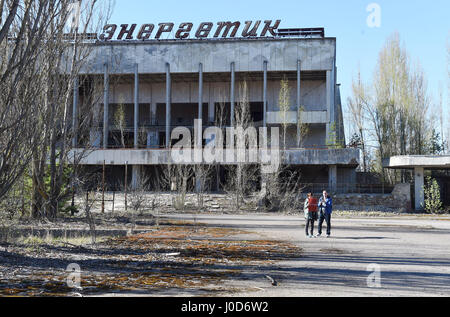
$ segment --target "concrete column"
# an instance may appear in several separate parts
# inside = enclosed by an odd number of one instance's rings
[[[198,118],[201,119],[203,118],[203,65],[201,62],[199,65],[199,85],[198,108]]]
[[[267,117],[266,119],[267,113],[267,73],[268,63],[269,62],[265,61],[263,63],[263,127],[267,127]]]
[[[150,128],[147,132],[147,148],[152,148],[158,146],[158,132],[156,131],[152,128]],[[156,126],[156,110],[157,104],[153,101],[150,106],[150,121],[152,126]]]
[[[327,103],[327,120],[326,131],[327,141],[331,141],[330,138],[330,134],[332,131],[332,127],[335,122],[335,101],[336,79],[336,70],[334,62],[331,70],[326,72],[326,81],[327,99],[326,97]],[[334,128],[337,129],[337,127]]]
[[[141,176],[142,170],[141,166],[137,165],[133,165],[132,168],[132,176],[131,189],[134,190],[140,189],[141,181]]]
[[[298,122],[301,118],[300,118],[299,114],[301,107],[301,60],[298,60],[297,63],[297,108],[296,106],[297,111],[297,146],[299,149],[301,141],[301,139],[300,141],[301,135],[300,126],[301,122]]]
[[[197,178],[195,180],[195,192],[197,193],[201,193],[202,191],[202,183],[201,179]]]
[[[136,62],[135,66],[134,81],[134,146],[136,150],[139,146],[139,95],[139,74],[138,65]]]
[[[208,119],[209,123],[214,123],[215,119],[215,106],[214,102],[209,102],[208,105]]]
[[[150,107],[151,121],[151,125],[156,125],[156,112],[157,104],[156,102],[152,102],[150,106],[151,108]]]
[[[415,209],[418,210],[423,210],[425,201],[424,198],[424,168],[422,167],[417,167],[414,169],[415,187]]]
[[[78,110],[79,90],[79,78],[77,75],[74,80],[73,95],[73,108],[72,127],[73,131],[72,148],[76,148],[78,144],[78,136],[77,138],[78,132]]]
[[[235,64],[233,61],[231,64],[231,80],[230,99],[231,106],[230,113],[230,118],[231,126],[234,127],[234,123],[235,101]]]
[[[90,146],[94,148],[101,148],[102,136],[101,131],[97,128],[99,127],[96,127],[90,130]]]
[[[201,62],[199,65],[199,90],[198,95],[199,93],[198,100],[198,119],[200,120],[198,124],[198,133],[196,143],[198,149],[200,150],[202,147],[203,123],[202,118],[203,120],[203,65]]]
[[[103,128],[103,148],[107,148],[108,147],[109,125],[109,68],[107,63],[105,63],[104,66],[104,107]]]
[[[335,104],[336,98],[336,69],[335,64],[334,62],[333,67],[331,73],[331,79],[330,88],[331,90],[330,95],[331,93],[331,97],[330,104],[331,102],[330,109],[330,118],[331,124],[335,124],[336,114]]]
[[[170,68],[170,64],[166,62],[166,148],[170,148],[170,144],[171,134],[170,136],[171,130],[171,126],[170,128],[171,122],[171,81]]]
[[[328,191],[332,193],[337,191],[337,165],[330,165],[329,168],[328,177],[329,175],[329,187]]]

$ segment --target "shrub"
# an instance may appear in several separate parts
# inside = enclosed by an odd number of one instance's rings
[[[424,208],[427,213],[438,213],[442,212],[443,206],[440,195],[440,188],[436,180],[430,177],[427,177],[427,181],[425,186],[424,187],[425,204]]]

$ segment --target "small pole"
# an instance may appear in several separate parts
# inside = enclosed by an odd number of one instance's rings
[[[113,195],[112,206],[112,213],[114,213],[114,209],[115,205],[114,207],[115,203],[115,191],[113,191]]]
[[[103,161],[103,165],[102,180],[102,213],[106,212],[105,211],[105,161]]]
[[[126,161],[125,164],[125,186],[124,184],[125,188],[125,211],[127,211],[127,177],[128,179],[127,175],[128,161]]]

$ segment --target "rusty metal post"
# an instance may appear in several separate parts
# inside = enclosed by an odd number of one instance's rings
[[[114,213],[115,201],[115,191],[113,191],[113,195],[112,206],[112,213]]]
[[[127,173],[128,165],[128,161],[126,161],[125,164],[125,184],[124,182],[125,190],[125,211],[127,211],[127,183],[128,177]]]
[[[101,212],[104,213],[105,211],[105,161],[103,161],[102,179],[102,207]]]
[[[72,124],[73,135],[72,144],[72,148],[76,148],[78,144],[78,140],[77,136],[78,132],[78,110],[79,90],[79,77],[75,76],[74,80],[73,95],[73,103]]]

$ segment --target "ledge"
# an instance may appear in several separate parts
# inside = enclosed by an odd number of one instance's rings
[[[75,155],[80,158],[81,165],[102,165],[104,161],[106,165],[125,165],[126,163],[130,165],[164,165],[169,163],[170,155],[169,150],[165,149],[107,149],[89,150],[75,149],[70,152],[71,159]],[[291,149],[285,151],[283,163],[291,165],[336,165],[352,167],[358,167],[360,154],[359,149]],[[225,165],[233,165],[229,163],[222,163]],[[230,152],[225,150],[224,155]]]

